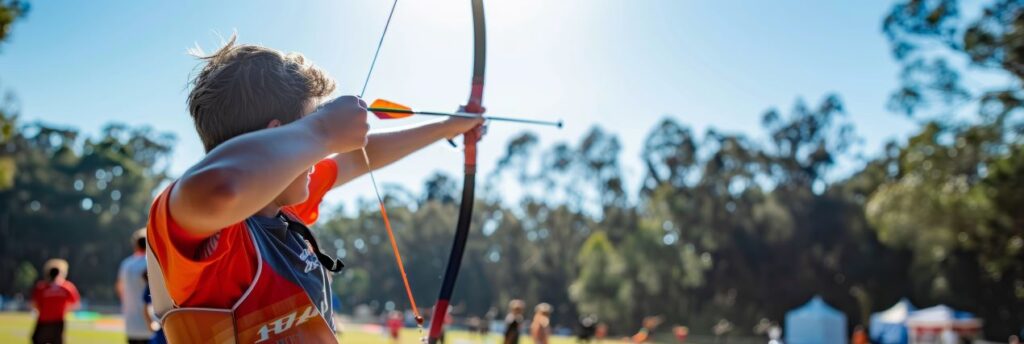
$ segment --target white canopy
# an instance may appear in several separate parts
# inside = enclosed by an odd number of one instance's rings
[[[958,342],[960,337],[973,337],[981,330],[981,320],[966,312],[958,312],[945,305],[938,305],[933,307],[918,310],[910,313],[906,322],[911,338],[911,343],[924,342],[954,343]]]
[[[871,315],[873,319],[883,323],[897,324],[901,324],[905,322],[911,312],[915,310],[913,306],[905,297],[888,309]]]
[[[955,311],[950,307],[943,305],[938,305],[936,306],[922,309],[911,313],[907,318],[907,327],[951,326],[955,318]]]

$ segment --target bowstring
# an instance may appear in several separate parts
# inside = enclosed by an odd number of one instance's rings
[[[365,145],[361,149],[370,179],[376,196],[378,200],[380,210],[385,226],[403,282],[407,297],[416,320],[417,325],[420,333],[423,334],[423,317],[421,316],[411,289],[398,246],[386,211],[385,204],[378,187],[373,171],[372,165],[369,159]],[[370,78],[371,77],[396,7],[398,0],[394,0],[378,43],[360,93],[358,98],[362,99],[365,94]]]
[[[368,85],[371,76],[378,58],[385,37],[395,10],[397,4],[397,0],[394,0],[388,16],[386,22],[386,23],[379,40],[373,57],[365,79],[359,96],[361,99],[364,95]]]

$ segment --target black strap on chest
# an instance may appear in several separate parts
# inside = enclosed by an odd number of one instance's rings
[[[339,259],[330,256],[322,252],[315,237],[313,235],[309,228],[300,222],[293,219],[288,218],[288,230],[298,233],[301,237],[307,241],[315,253],[320,264],[330,271],[336,273],[341,271],[344,267],[344,263]]]

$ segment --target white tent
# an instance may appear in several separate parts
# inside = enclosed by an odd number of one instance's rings
[[[953,344],[959,343],[959,337],[972,337],[978,334],[981,328],[981,320],[966,312],[958,312],[945,305],[939,305],[933,307],[922,309],[909,314],[906,323],[910,337],[910,343],[930,343]]]
[[[785,343],[790,344],[847,344],[847,327],[845,315],[839,311],[825,303],[819,296],[815,296],[806,304],[787,313],[785,319]]]

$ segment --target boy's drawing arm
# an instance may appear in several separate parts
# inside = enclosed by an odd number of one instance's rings
[[[270,204],[288,185],[331,151],[332,147],[327,137],[329,133],[321,125],[316,115],[310,115],[291,124],[252,132],[230,139],[211,151],[207,156],[183,175],[171,190],[169,206],[174,219],[185,232],[195,238],[205,238],[211,236],[221,229],[243,220]]]
[[[380,131],[376,131],[368,136],[366,151],[374,171],[399,160],[437,141],[457,136],[481,123],[482,119],[451,118],[445,120],[433,121],[409,127],[396,128]],[[337,154],[331,158],[336,161],[338,168],[338,174],[334,186],[339,186],[351,181],[367,173],[367,168],[360,150]]]

